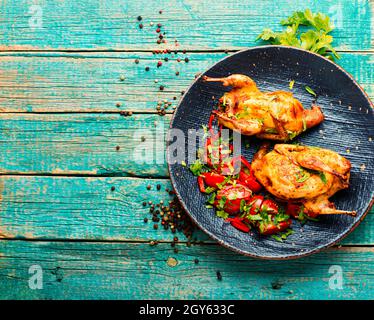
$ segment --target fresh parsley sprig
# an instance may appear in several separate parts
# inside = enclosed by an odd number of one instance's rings
[[[333,60],[335,58],[339,59],[340,57],[332,45],[333,37],[329,34],[334,28],[328,16],[320,12],[314,14],[309,8],[304,11],[296,11],[289,17],[281,21],[281,25],[286,26],[285,30],[281,32],[275,32],[268,28],[264,29],[260,35],[258,36],[256,40],[262,39],[272,44],[283,45],[287,45],[302,48],[319,54]],[[310,29],[305,32],[301,33],[298,26],[303,26]]]

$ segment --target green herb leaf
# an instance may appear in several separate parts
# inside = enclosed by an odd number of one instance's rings
[[[265,131],[267,133],[273,134],[277,134],[279,132],[274,128],[266,128]]]
[[[279,236],[275,235],[271,235],[272,238],[279,242],[283,242],[283,239]]]
[[[185,167],[186,167],[186,162],[185,161],[181,161],[181,165]]]
[[[295,80],[291,80],[289,84],[289,89],[293,89],[293,88],[295,82]]]
[[[327,184],[327,179],[325,173],[321,171],[320,173],[319,171],[319,175],[321,179],[324,184]]]
[[[315,92],[308,86],[305,86],[305,90],[312,95],[316,97],[317,96]]]
[[[296,182],[300,183],[304,182],[310,178],[310,174],[306,171],[302,169],[297,173],[296,174]]]
[[[190,165],[190,170],[195,176],[199,176],[202,172],[204,168],[204,166],[198,158],[194,163]]]
[[[287,28],[281,32],[275,32],[268,28],[264,29],[262,33],[258,36],[256,40],[261,39],[271,44],[282,45],[288,45],[303,48],[327,57],[332,60],[335,58],[339,59],[340,57],[332,46],[333,37],[328,34],[334,29],[334,25],[330,22],[330,18],[321,12],[313,13],[309,8],[304,11],[296,11],[288,18],[281,20],[281,24]],[[301,34],[299,31],[299,26],[304,26],[304,28],[310,28]]]
[[[206,187],[205,189],[205,193],[210,194],[216,190],[215,188],[211,187]]]
[[[208,199],[207,202],[208,204],[213,205],[215,201],[216,194],[214,193],[212,193]]]
[[[222,210],[217,210],[216,213],[217,216],[221,218],[226,219],[229,217],[229,214],[226,212]]]

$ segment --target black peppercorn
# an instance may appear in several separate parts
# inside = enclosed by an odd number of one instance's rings
[[[221,281],[222,280],[222,276],[220,271],[217,271],[216,274],[218,280]]]

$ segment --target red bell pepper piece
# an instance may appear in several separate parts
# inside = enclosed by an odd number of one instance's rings
[[[243,232],[248,233],[250,231],[250,227],[242,221],[244,220],[238,217],[234,217],[236,218],[229,218],[225,220],[229,222],[230,222],[231,225],[237,229]]]
[[[200,192],[204,193],[206,192],[204,182],[204,180],[202,176],[199,176],[197,179]]]
[[[260,191],[262,187],[257,181],[255,177],[249,173],[246,172],[246,170],[242,169],[239,174],[239,180],[254,192],[256,193]]]

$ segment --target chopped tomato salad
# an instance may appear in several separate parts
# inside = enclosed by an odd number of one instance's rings
[[[189,167],[193,174],[197,176],[197,180],[200,191],[208,195],[207,207],[216,209],[216,214],[237,229],[248,234],[252,228],[256,229],[261,235],[271,235],[280,241],[284,240],[289,235],[293,233],[290,227],[292,223],[291,217],[301,220],[307,218],[303,213],[303,206],[300,204],[288,203],[286,209],[275,201],[268,197],[260,194],[262,187],[255,177],[251,168],[251,164],[242,156],[233,157],[233,147],[231,143],[224,142],[221,138],[222,127],[220,125],[217,134],[213,129],[214,115],[211,115],[206,131],[208,137],[203,148],[198,150],[198,159]]]

